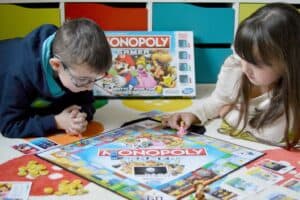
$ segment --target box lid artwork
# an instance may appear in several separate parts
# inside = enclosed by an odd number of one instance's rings
[[[112,31],[106,33],[107,38],[111,47],[113,58],[113,64],[108,74],[105,78],[100,80],[95,84],[94,91],[94,96],[127,97],[178,97],[185,96],[192,97],[196,95],[193,38],[193,33],[190,31],[161,31],[139,32],[135,31],[123,32],[116,32]]]

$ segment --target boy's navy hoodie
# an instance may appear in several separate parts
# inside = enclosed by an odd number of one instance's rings
[[[88,91],[77,93],[73,93],[69,90],[63,87],[58,79],[54,77],[53,71],[49,63],[49,59],[51,55],[51,45],[57,28],[52,25],[43,25],[26,36],[27,37],[0,41],[0,131],[5,137],[17,138],[37,136],[39,137],[44,136],[48,133],[52,133],[57,131],[54,116],[62,111],[69,106],[76,104],[82,107],[82,111],[87,114],[87,121],[91,120],[95,111],[92,105],[93,99],[92,91]]]

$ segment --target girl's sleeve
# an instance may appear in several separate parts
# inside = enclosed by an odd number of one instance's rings
[[[236,55],[230,55],[225,61],[221,68],[215,88],[213,92],[210,96],[200,100],[197,104],[197,108],[194,113],[200,120],[203,125],[207,120],[215,118],[219,116],[219,110],[225,105],[232,103],[236,98],[239,86],[239,82],[241,78],[242,74],[240,60]]]

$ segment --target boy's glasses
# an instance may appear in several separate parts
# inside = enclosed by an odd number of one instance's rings
[[[95,79],[91,79],[86,77],[78,77],[72,74],[70,70],[70,66],[69,68],[58,56],[54,56],[57,57],[59,59],[60,59],[60,61],[64,69],[69,75],[72,82],[76,87],[85,87],[89,85],[94,84],[98,81],[106,77],[107,76],[107,72],[105,72],[102,76]]]
[[[100,77],[99,77],[95,79],[83,78],[74,76],[70,71],[68,67],[67,67],[62,63],[63,66],[66,72],[68,72],[69,75],[73,84],[77,87],[85,87],[89,85],[94,84],[98,81],[104,78],[107,74],[107,72],[105,72],[105,74]]]

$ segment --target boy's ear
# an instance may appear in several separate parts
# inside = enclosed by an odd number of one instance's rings
[[[49,62],[51,66],[54,71],[58,71],[61,65],[61,63],[59,59],[54,57],[52,58],[50,58]]]

